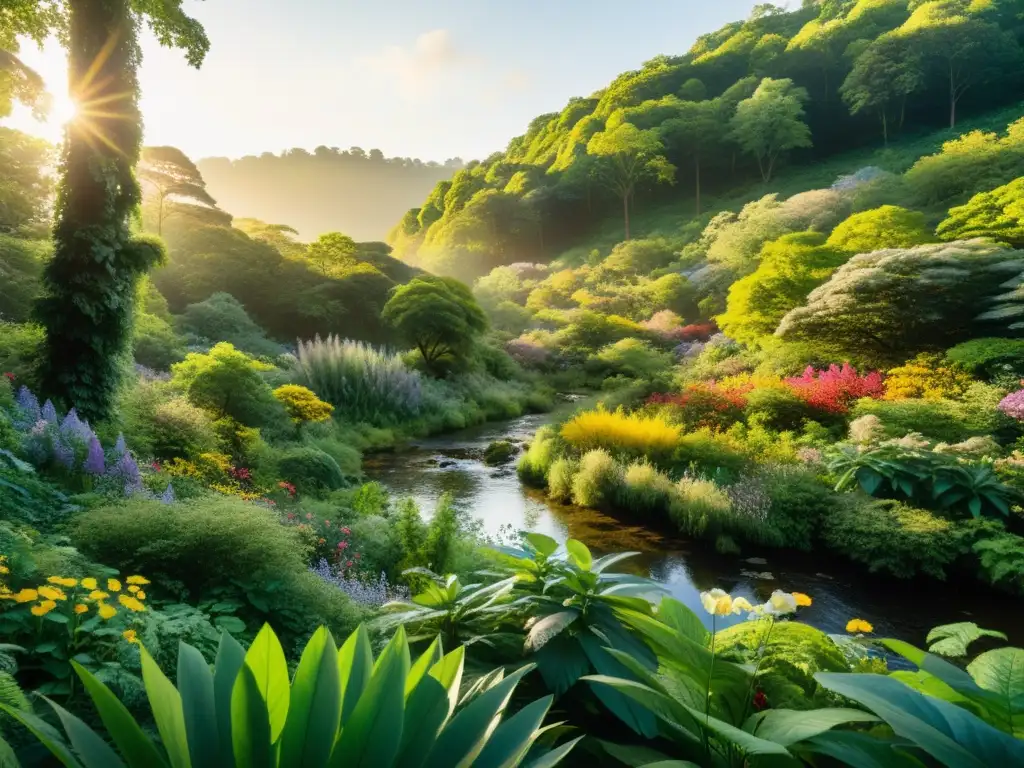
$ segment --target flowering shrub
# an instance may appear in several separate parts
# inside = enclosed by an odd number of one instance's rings
[[[704,427],[715,429],[726,427],[742,418],[746,401],[742,393],[724,389],[712,383],[690,384],[682,392],[673,394],[654,394],[648,398],[647,403],[651,405],[669,406],[674,414],[687,430]]]
[[[684,326],[679,329],[677,337],[682,341],[698,341],[705,342],[711,339],[712,336],[718,333],[718,327],[713,323],[698,323]]]
[[[971,376],[954,368],[941,365],[941,356],[920,355],[902,366],[891,369],[886,373],[884,400],[895,400],[912,398],[935,399],[956,399],[963,395],[972,382]]]
[[[1024,388],[1005,396],[998,404],[998,409],[1005,414],[1010,417],[1020,421],[1024,421]]]
[[[669,309],[665,309],[653,314],[651,318],[641,324],[644,328],[665,339],[669,339],[690,340],[690,338],[682,339],[682,333],[683,329],[682,324],[682,318],[676,313]]]
[[[329,420],[334,410],[334,406],[319,399],[314,392],[306,387],[291,384],[279,387],[273,391],[274,397],[283,404],[293,423],[300,426],[305,423],[317,423]]]
[[[580,413],[562,426],[561,437],[580,452],[601,448],[611,451],[643,456],[664,455],[670,453],[678,444],[682,431],[679,426],[670,424],[663,416],[647,416],[637,413],[627,414],[621,408],[613,412],[600,408]]]
[[[801,377],[788,378],[784,381],[815,408],[831,413],[846,413],[853,401],[866,397],[877,399],[881,397],[884,391],[881,373],[872,372],[862,376],[847,362],[841,368],[833,363],[828,369],[817,371],[809,365]]]
[[[519,364],[526,368],[542,366],[549,359],[549,352],[546,347],[536,341],[524,336],[508,341],[505,347],[506,352]]]
[[[411,595],[407,586],[389,584],[386,574],[382,572],[376,580],[355,573],[351,570],[330,565],[326,559],[321,558],[310,570],[325,581],[341,590],[356,603],[373,608],[377,608],[392,600],[408,600]]]

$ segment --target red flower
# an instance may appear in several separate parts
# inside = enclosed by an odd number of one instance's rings
[[[350,535],[351,531],[349,527],[342,527],[341,530],[345,535]]]
[[[287,513],[287,518],[290,520],[294,520],[295,518],[295,513],[291,512]]]
[[[758,711],[762,711],[768,707],[768,701],[763,691],[758,690],[753,697],[753,706]]]
[[[359,553],[355,553],[354,556],[355,559],[358,560],[361,558],[361,554]]]
[[[349,542],[345,541],[341,541],[338,545],[338,550],[343,550],[349,547]]]
[[[14,381],[16,377],[14,376],[16,375],[11,372],[6,372],[3,374],[9,381],[13,382]]]
[[[350,560],[346,562],[346,568],[350,568],[353,566],[353,562]]]
[[[158,472],[162,471],[161,470],[161,466],[159,462],[155,461],[151,464],[152,469],[153,469]]]

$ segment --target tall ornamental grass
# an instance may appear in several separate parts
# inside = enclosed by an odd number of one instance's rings
[[[300,382],[311,389],[334,406],[339,415],[356,422],[389,423],[416,413],[420,410],[422,399],[422,384],[419,374],[408,369],[398,354],[364,343],[332,335],[323,340],[319,337],[298,344],[296,368]]]
[[[561,435],[564,440],[578,450],[604,449],[615,455],[645,456],[651,458],[669,456],[678,445],[681,435],[681,427],[670,424],[660,415],[648,416],[637,413],[628,414],[621,409],[612,412],[601,408],[579,414],[563,425]]]

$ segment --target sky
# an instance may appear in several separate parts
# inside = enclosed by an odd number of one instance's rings
[[[317,146],[378,148],[386,155],[442,161],[448,158],[479,159],[504,148],[536,115],[560,110],[571,96],[586,96],[658,54],[683,54],[699,35],[749,15],[754,0],[376,0],[185,0],[186,11],[204,23],[212,48],[201,70],[190,69],[180,51],[162,49],[148,33],[143,38],[144,59],[140,77],[147,145],[175,145],[195,159],[212,156],[237,157],[300,147],[311,150]],[[40,126],[22,109],[3,123],[58,140],[60,119],[67,117],[65,61],[61,49],[52,40],[43,51],[26,44],[20,56],[46,79],[59,104],[49,124]]]

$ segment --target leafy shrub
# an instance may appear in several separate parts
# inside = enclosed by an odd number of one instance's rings
[[[42,350],[44,339],[44,332],[41,326],[30,324],[15,324],[0,321],[0,374],[13,373],[18,386],[24,385],[34,390],[39,388],[39,361],[43,359]]]
[[[586,452],[580,460],[579,469],[572,479],[572,499],[574,503],[584,507],[599,508],[606,506],[613,500],[622,482],[621,469],[606,449],[593,449]]]
[[[566,457],[560,457],[552,463],[547,475],[547,481],[548,495],[553,499],[560,502],[570,501],[572,496],[572,481],[579,468],[579,462]]]
[[[829,548],[865,565],[873,572],[885,572],[900,578],[909,578],[918,574],[924,574],[940,579],[946,579],[946,569],[963,553],[965,546],[956,523],[925,510],[917,509],[895,501],[873,501],[868,503],[853,501],[838,506],[824,519],[823,538]]]
[[[134,360],[138,363],[156,371],[168,371],[173,364],[181,361],[186,355],[185,345],[172,328],[164,319],[147,313],[138,313],[135,318],[132,340]]]
[[[672,454],[671,462],[672,466],[690,472],[712,476],[734,476],[739,474],[748,463],[739,445],[727,435],[713,433],[706,428],[683,435],[679,440],[678,444]]]
[[[484,452],[484,463],[491,466],[504,464],[512,460],[518,451],[515,445],[505,440],[491,442],[486,448]]]
[[[874,398],[881,397],[883,390],[882,376],[876,371],[860,376],[854,367],[846,363],[841,368],[833,364],[826,370],[815,371],[810,365],[801,376],[785,379],[786,383],[814,407],[823,411],[835,413],[845,413],[853,402],[861,398]]]
[[[1003,390],[981,383],[975,383],[969,387],[959,401],[945,400],[910,400],[888,401],[864,399],[857,402],[851,413],[854,418],[866,415],[875,415],[880,419],[886,434],[890,437],[898,438],[912,432],[917,432],[932,440],[954,443],[972,436],[998,433],[1012,425],[1012,420],[996,408],[1003,396]]]
[[[633,378],[650,379],[667,370],[672,364],[671,354],[656,350],[647,342],[634,338],[626,338],[599,349],[595,359],[613,374],[620,374]]]
[[[278,470],[281,477],[294,485],[300,493],[318,495],[342,488],[345,484],[345,478],[336,460],[323,451],[310,447],[298,447],[282,452],[277,460]]]
[[[297,426],[307,423],[317,423],[329,420],[334,409],[332,405],[320,400],[312,390],[299,385],[284,385],[272,391],[274,396],[285,408],[288,415]]]
[[[149,423],[146,427],[146,439],[151,448],[153,458],[166,459],[177,457],[190,457],[217,450],[217,437],[211,420],[206,412],[192,405],[185,398],[177,397],[165,402],[158,403],[152,412]]]
[[[684,388],[682,392],[674,394],[654,394],[647,400],[647,404],[667,407],[667,412],[687,430],[703,428],[715,429],[727,427],[742,418],[746,401],[744,395],[736,391],[712,384],[691,384]]]
[[[715,532],[721,528],[721,521],[731,514],[731,503],[727,494],[712,481],[688,477],[684,477],[677,485],[677,493],[669,508],[669,516],[683,534],[695,537],[703,536],[710,531]]]
[[[994,338],[980,338],[965,342],[954,347],[947,351],[946,358],[951,362],[960,366],[970,374],[989,378],[1000,373],[1008,373],[1016,375],[1024,375],[1024,339]]]
[[[638,515],[652,519],[658,518],[667,513],[671,502],[676,493],[675,485],[667,476],[645,461],[634,461],[626,467],[621,484],[616,491],[616,505]]]
[[[517,473],[524,482],[539,487],[543,487],[547,480],[548,472],[556,458],[560,447],[556,430],[551,425],[543,425],[535,434],[526,451],[517,465]]]
[[[678,444],[681,433],[679,426],[672,425],[660,416],[647,416],[637,413],[628,414],[622,409],[610,412],[600,408],[578,414],[563,425],[560,432],[563,439],[574,448],[582,452],[594,449],[604,449],[613,453],[637,456],[646,456],[656,461],[659,457],[667,457]]]
[[[325,341],[318,336],[314,340],[299,343],[296,367],[298,380],[334,406],[338,414],[353,421],[366,421],[372,423],[388,423],[418,413],[421,404],[422,388],[419,374],[408,369],[399,355],[361,342],[330,335]]]
[[[624,274],[646,275],[655,270],[671,263],[676,257],[671,244],[663,238],[650,239],[634,239],[621,242],[614,246],[609,256],[601,263],[606,270]]]
[[[959,370],[941,364],[942,356],[922,354],[903,365],[889,370],[886,375],[884,400],[895,400],[913,398],[936,399],[957,399],[963,395],[972,382],[971,377]]]
[[[981,577],[989,583],[999,588],[1018,595],[1024,594],[1024,538],[1009,532],[1001,530],[1001,526],[993,521],[974,521],[990,528],[986,536],[978,535],[971,549],[977,559]]]
[[[191,337],[191,342],[226,342],[249,354],[260,357],[275,357],[281,354],[281,346],[267,338],[264,331],[250,318],[242,304],[229,293],[217,292],[200,302],[187,305],[178,320],[181,331]]]
[[[822,411],[810,403],[807,398],[803,397],[792,388],[782,385],[755,388],[746,394],[745,414],[750,422],[760,424],[775,430],[799,430],[806,420],[822,419]]]
[[[322,424],[313,424],[303,437],[306,444],[322,451],[330,456],[335,460],[346,477],[358,477],[361,473],[362,455],[359,449],[353,443],[355,438],[338,431],[332,422]]]
[[[839,501],[834,491],[822,483],[811,471],[798,467],[778,465],[763,469],[759,476],[771,501],[768,519],[769,525],[778,533],[780,545],[805,550],[811,550],[822,521],[830,515]]]
[[[929,242],[932,238],[924,214],[891,205],[885,205],[878,208],[857,213],[851,216],[837,226],[832,232],[827,241],[828,246],[852,254],[863,253],[888,248],[905,248]]]

